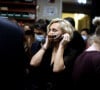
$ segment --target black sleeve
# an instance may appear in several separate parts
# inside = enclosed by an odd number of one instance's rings
[[[67,70],[71,70],[73,66],[75,60],[77,56],[77,50],[71,49],[70,49],[66,51],[64,55],[64,63],[66,67]]]
[[[86,47],[85,43],[80,34],[76,31],[74,31],[74,35],[72,39],[68,44],[64,53],[64,62],[66,66],[67,69],[68,67],[69,71],[73,66],[75,59],[76,61],[77,56],[78,56],[84,51]]]

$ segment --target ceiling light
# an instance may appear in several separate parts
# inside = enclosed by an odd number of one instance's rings
[[[87,2],[87,0],[78,0],[78,3],[81,4],[86,4]]]

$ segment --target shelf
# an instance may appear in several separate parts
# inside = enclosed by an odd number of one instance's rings
[[[11,4],[16,5],[36,5],[36,2],[35,1],[30,3],[28,2],[29,3],[23,2],[16,2],[10,1],[12,2],[8,1],[3,2],[5,1],[0,1],[0,4],[7,5],[13,5]]]
[[[12,13],[8,12],[0,12],[0,16],[9,17],[20,18],[27,19],[25,18],[35,19],[36,15],[31,13],[14,13],[10,12]]]
[[[35,14],[36,12],[36,10],[32,10],[26,9],[28,10],[19,9],[21,10],[17,9],[19,10],[15,9],[17,10],[12,9],[8,10],[4,10],[0,9],[1,12],[19,12],[17,13],[21,12],[20,13],[26,12],[27,13],[31,13]]]
[[[18,21],[25,22],[23,23],[32,22],[33,23],[36,19],[36,10],[37,0],[32,0],[30,1],[32,2],[28,1],[23,0],[25,1],[17,0],[10,1],[12,0],[7,0],[3,1],[5,0],[0,0],[0,16],[4,17],[13,18],[17,20]]]

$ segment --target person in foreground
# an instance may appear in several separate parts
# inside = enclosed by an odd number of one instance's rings
[[[23,44],[24,36],[22,29],[15,23],[12,22],[7,19],[5,19],[1,17],[0,18],[0,90],[23,90],[24,88],[24,48]]]
[[[36,72],[35,73],[33,77],[34,77],[34,83],[35,89],[33,90],[66,90],[66,88],[68,89],[69,84],[69,80],[67,67],[65,63],[67,63],[67,56],[68,52],[67,49],[67,45],[71,40],[73,36],[73,33],[74,29],[72,25],[66,20],[61,19],[57,18],[56,18],[52,20],[51,20],[50,24],[47,27],[47,34],[45,42],[41,46],[37,51],[38,52],[34,51],[35,52],[36,52],[33,56],[31,60],[30,65],[32,65]]]
[[[84,51],[76,60],[73,68],[72,77],[75,90],[76,89],[84,90],[87,89],[99,90],[100,88],[100,82],[99,84],[100,80],[100,17],[95,17],[93,20],[93,24],[96,25],[97,25],[94,35],[94,40],[91,46]]]

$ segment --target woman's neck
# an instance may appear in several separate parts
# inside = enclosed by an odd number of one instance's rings
[[[55,42],[54,44],[54,48],[57,49],[58,49],[59,45],[59,42]]]

